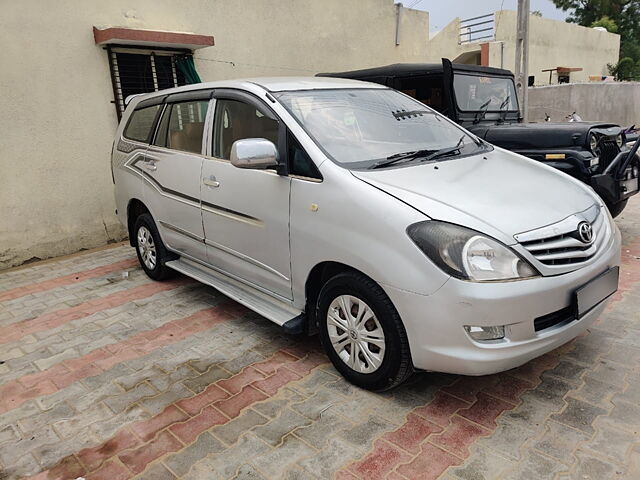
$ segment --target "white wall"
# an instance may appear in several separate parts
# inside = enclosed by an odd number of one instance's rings
[[[529,90],[529,121],[544,121],[545,114],[549,114],[553,121],[565,121],[565,117],[575,111],[586,121],[598,121],[614,123],[626,127],[636,124],[640,127],[640,118],[638,114],[638,105],[640,105],[640,82],[611,82],[613,83],[570,84],[531,88]]]
[[[589,75],[608,75],[607,64],[618,60],[620,39],[619,35],[560,21],[543,18],[531,15],[530,20],[529,74],[535,76],[536,85],[549,85],[549,73],[541,70],[559,67],[581,67],[584,71],[571,73],[571,82],[589,81]],[[515,71],[515,56],[517,12],[506,10],[495,12],[495,40],[489,42],[488,65]],[[428,61],[439,62],[442,57],[453,59],[467,52],[474,51],[480,52],[481,45],[478,41],[459,45],[460,19],[455,19],[429,42]],[[552,77],[552,83],[558,83],[555,73]]]
[[[428,13],[404,9],[401,16],[400,46],[395,46],[396,8],[391,0],[193,0],[178,2],[171,0],[59,0],[55,2],[23,0],[4,2],[0,19],[0,63],[3,67],[0,76],[0,168],[0,268],[17,265],[33,257],[44,258],[63,254],[121,239],[125,234],[115,217],[109,160],[112,138],[117,122],[106,51],[94,44],[92,28],[115,26],[214,35],[216,46],[196,51],[196,65],[203,80],[270,75],[312,75],[318,72],[357,68],[399,62],[420,62],[426,58],[428,35]]]

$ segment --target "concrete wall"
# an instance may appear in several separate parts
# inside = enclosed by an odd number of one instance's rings
[[[582,82],[589,81],[589,75],[608,75],[607,64],[616,62],[619,56],[620,37],[618,35],[564,22],[538,17],[532,15],[530,19],[530,46],[529,75],[535,76],[536,85],[549,85],[549,73],[541,70],[559,67],[582,67],[584,71],[571,73],[571,82]],[[499,41],[504,43],[504,68],[515,70],[515,56],[517,12],[506,10],[496,12],[495,22],[496,26],[495,42],[491,46],[492,50],[500,48]],[[501,55],[496,51],[492,58],[497,59]],[[557,83],[557,78],[554,73],[551,83]]]
[[[113,26],[196,33],[215,36],[216,46],[196,51],[196,65],[203,80],[269,75],[312,75],[316,72],[358,68],[396,62],[417,62],[426,59],[428,36],[428,13],[402,9],[400,45],[396,46],[396,8],[391,0],[192,0],[180,3],[172,0],[112,0],[105,2],[78,0],[61,0],[50,4],[37,0],[4,2],[0,21],[0,63],[3,67],[0,77],[0,168],[0,268],[16,265],[34,257],[45,258],[92,247],[123,238],[125,233],[115,218],[109,157],[117,121],[106,51],[94,44],[92,28]]]
[[[640,82],[624,82],[618,83],[571,84],[529,88],[529,121],[544,121],[545,113],[549,114],[553,121],[564,121],[566,116],[576,111],[585,121],[601,121],[614,123],[627,127],[634,124],[640,125],[640,114],[637,107],[640,103]]]
[[[541,70],[559,67],[582,67],[584,71],[571,73],[571,82],[589,81],[589,75],[608,75],[607,64],[618,60],[620,39],[619,35],[554,20],[531,16],[530,23],[530,47],[529,74],[535,76],[536,85],[549,85],[549,73]],[[495,12],[495,40],[489,42],[488,66],[503,68],[513,71],[515,67],[515,56],[517,12],[506,10]],[[429,45],[428,57],[429,61],[439,62],[443,56],[451,59],[462,58],[475,59],[468,52],[476,52],[478,59],[482,44],[476,42],[459,45],[460,19],[454,19],[449,25],[433,37]],[[557,76],[553,74],[551,83],[557,83]]]

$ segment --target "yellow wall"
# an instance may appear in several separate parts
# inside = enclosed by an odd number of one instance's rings
[[[104,244],[126,234],[115,218],[109,156],[117,120],[106,52],[94,43],[92,28],[113,26],[196,33],[215,36],[216,46],[196,51],[196,65],[203,81],[269,75],[312,75],[318,72],[358,68],[397,62],[424,61],[428,39],[428,13],[402,9],[400,45],[396,46],[396,8],[391,0],[188,0],[181,2],[170,0],[59,0],[55,2],[23,0],[4,2],[0,23],[0,66],[0,112],[0,268],[19,264],[33,257],[45,258]]]

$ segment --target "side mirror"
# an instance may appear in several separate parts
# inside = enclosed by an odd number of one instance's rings
[[[230,160],[231,164],[238,168],[249,169],[265,169],[278,166],[278,152],[273,142],[263,138],[249,138],[235,141],[232,146],[230,156]]]

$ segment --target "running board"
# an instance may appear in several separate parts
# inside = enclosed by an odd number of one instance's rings
[[[284,328],[287,333],[302,333],[303,329],[300,325],[304,322],[304,314],[299,310],[264,293],[258,291],[228,276],[203,266],[184,258],[166,262],[166,266],[197,280],[202,283],[213,287],[234,300]]]

